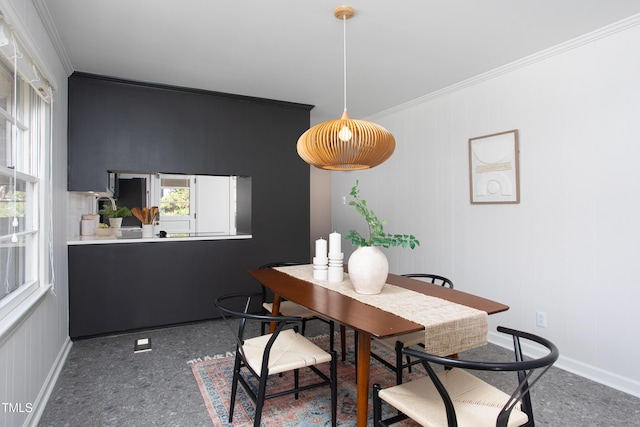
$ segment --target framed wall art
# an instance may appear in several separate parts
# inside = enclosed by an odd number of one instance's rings
[[[519,179],[519,165],[518,130],[512,130],[469,139],[470,194],[470,203],[475,204],[504,204],[520,202]]]

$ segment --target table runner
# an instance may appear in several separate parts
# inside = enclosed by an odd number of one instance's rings
[[[366,295],[360,294],[355,291],[347,273],[344,273],[344,281],[336,283],[325,280],[318,280],[313,278],[313,265],[305,265],[282,267],[275,267],[278,271],[337,292],[369,305],[397,315],[406,319],[425,326],[425,351],[431,354],[443,356],[457,353],[486,344],[488,331],[488,314],[484,311],[423,294],[387,283],[380,294],[372,295]]]

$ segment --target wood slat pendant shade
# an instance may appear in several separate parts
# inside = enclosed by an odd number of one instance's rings
[[[368,121],[351,119],[345,110],[340,120],[327,121],[313,126],[301,135],[297,143],[297,152],[302,159],[309,164],[318,168],[328,170],[358,170],[372,168],[382,163],[392,155],[395,149],[395,140],[392,134],[383,127]]]

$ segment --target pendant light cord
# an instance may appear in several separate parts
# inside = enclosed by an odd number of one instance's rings
[[[345,14],[343,17],[343,82],[344,104],[344,111],[347,112],[347,54],[346,49],[347,51],[346,36],[346,24],[347,18]]]

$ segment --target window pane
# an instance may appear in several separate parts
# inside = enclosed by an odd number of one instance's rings
[[[15,136],[16,140],[14,145],[16,148],[18,171],[32,175],[37,175],[37,170],[32,166],[32,162],[37,161],[37,156],[33,156],[32,153],[37,153],[37,134],[32,142],[31,138],[32,134],[30,130],[31,118],[38,119],[38,105],[33,103],[39,99],[38,95],[34,93],[33,89],[25,82],[20,79],[18,87],[18,100],[19,104],[18,113],[18,124],[15,131]]]
[[[27,195],[26,188],[27,184],[24,180],[17,179],[16,186],[14,193],[13,176],[0,175],[0,236],[7,236],[19,232],[26,231]],[[18,221],[18,226],[14,228],[13,223],[14,216]]]
[[[3,119],[0,116],[0,166],[11,167],[13,162],[12,159],[12,151],[10,143],[11,139],[10,135],[11,125],[8,121]]]
[[[190,179],[161,179],[160,216],[189,216],[191,211],[190,200]]]
[[[12,67],[7,66],[5,57],[0,56],[0,166],[13,167],[13,152],[11,134],[12,129],[11,122],[7,120],[12,116],[13,110],[13,76]]]
[[[186,216],[190,215],[190,189],[176,188],[171,189],[163,188],[161,193],[162,195],[160,203],[160,214],[164,216]]]
[[[17,132],[17,151],[18,157],[17,161],[18,171],[31,175],[35,175],[32,170],[32,163],[31,148],[29,138],[29,133],[19,129]]]
[[[1,108],[10,113],[12,107],[11,100],[13,92],[13,74],[10,70],[5,63],[4,58],[1,58],[4,60],[0,60],[0,108]]]
[[[25,268],[26,244],[26,240],[25,236],[21,236],[15,243],[8,239],[0,240],[0,262],[2,274],[2,282],[0,285],[0,300],[26,283]]]

